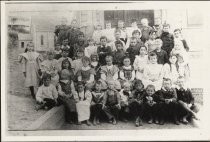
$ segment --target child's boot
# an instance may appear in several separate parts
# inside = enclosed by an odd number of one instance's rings
[[[135,126],[138,127],[140,126],[139,121],[140,118],[138,116],[135,121]]]
[[[93,125],[97,125],[97,118],[95,117],[94,116]]]
[[[86,123],[89,127],[91,124],[89,120],[87,120]]]

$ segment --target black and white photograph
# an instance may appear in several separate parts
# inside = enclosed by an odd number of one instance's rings
[[[134,1],[114,2],[67,2],[47,1],[43,2],[29,1],[19,2],[1,2],[1,78],[1,109],[2,117],[1,121],[4,140],[16,141],[61,140],[156,140],[209,140],[210,138],[207,134],[210,125],[209,118],[209,89],[208,84],[209,46],[209,35],[210,30],[209,21],[209,2]],[[39,137],[30,138],[34,136],[43,136]]]

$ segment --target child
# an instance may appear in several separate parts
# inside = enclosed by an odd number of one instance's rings
[[[156,89],[156,90],[160,90],[161,88],[163,76],[162,75],[162,69],[163,65],[159,64],[157,64],[157,56],[154,52],[150,53],[148,59],[149,57],[149,63],[144,69],[142,80],[144,85],[146,86],[150,84],[154,85]]]
[[[134,116],[135,120],[135,126],[137,127],[142,126],[143,109],[143,97],[145,92],[144,87],[144,86],[141,80],[136,80],[134,84],[134,91],[133,89],[132,94],[130,98],[129,99],[129,106],[131,114],[131,116]]]
[[[114,28],[110,27],[112,26],[110,21],[109,21],[105,23],[105,29],[103,31],[102,35],[107,37],[108,39],[108,43],[110,43],[114,41],[115,39],[114,32],[115,32]]]
[[[156,50],[156,39],[155,41],[156,37],[156,31],[155,30],[151,30],[149,33],[149,38],[145,43],[146,48],[147,46],[148,52],[149,53],[153,51]]]
[[[95,76],[95,80],[101,79],[100,78],[100,67],[101,67],[98,61],[99,59],[98,60],[98,55],[96,54],[92,54],[90,58],[91,62],[90,65],[93,70],[94,68]]]
[[[172,54],[169,59],[169,63],[166,63],[163,67],[163,78],[170,78],[172,82],[172,86],[174,86],[176,84],[178,76],[179,76],[178,69],[177,56]]]
[[[75,80],[74,77],[74,73],[72,69],[71,65],[68,59],[66,59],[62,61],[61,66],[61,71],[59,72],[59,76],[60,74],[63,69],[67,69],[69,71],[70,75],[71,79],[70,77],[71,80]]]
[[[174,35],[175,39],[181,40],[183,44],[184,48],[188,53],[189,51],[189,47],[185,39],[184,40],[181,32],[181,29],[175,29],[174,31]]]
[[[127,41],[126,46],[126,50],[128,48],[130,44],[131,38],[134,37],[137,39],[137,46],[140,46],[138,47],[143,46],[144,46],[144,44],[141,40],[141,31],[137,30],[134,30],[132,33],[132,37],[131,37],[127,39],[129,40]]]
[[[148,122],[147,120],[148,124],[154,123],[153,122],[153,121],[157,124],[159,123],[158,118],[158,114],[159,116],[158,112],[157,107],[158,109],[157,98],[155,92],[155,86],[153,85],[148,85],[146,88],[146,92],[143,99],[143,103],[144,107],[143,106],[144,112],[144,116],[145,114],[148,118]]]
[[[130,40],[130,44],[126,51],[126,52],[130,58],[131,60],[131,64],[133,64],[134,60],[136,55],[138,55],[140,48],[141,47],[137,45],[137,39],[135,37],[131,37]]]
[[[129,82],[125,82],[123,85],[123,88],[120,92],[120,102],[121,108],[120,115],[123,121],[126,122],[127,122],[127,121],[129,117],[129,110],[128,101],[131,96],[131,90],[130,92],[131,88],[131,84]]]
[[[46,73],[43,76],[43,85],[39,87],[37,92],[36,95],[36,101],[40,104],[42,104],[37,108],[36,108],[37,110],[43,108],[47,110],[52,108],[52,107],[56,106],[57,103],[58,93],[54,85],[50,84],[51,79],[51,75]]]
[[[123,60],[123,65],[120,70],[119,75],[119,79],[122,87],[125,82],[129,82],[132,87],[133,82],[135,78],[135,72],[134,68],[131,64],[130,58],[129,57],[125,57]]]
[[[101,37],[103,33],[102,32],[102,25],[98,24],[97,26],[96,24],[96,31],[95,29],[92,36],[93,40],[97,43],[95,44],[98,45],[100,44],[100,37]]]
[[[188,54],[184,48],[182,42],[180,40],[176,39],[175,41],[174,39],[174,47],[171,52],[170,54],[172,54],[179,55],[183,57],[185,63],[189,63],[189,59]]]
[[[61,50],[63,50],[65,48],[69,50],[70,50],[70,46],[68,44],[68,39],[66,37],[62,42]]]
[[[178,54],[177,57],[178,70],[179,76],[183,76],[185,79],[187,87],[188,86],[190,81],[190,71],[189,64],[184,61],[183,56],[182,56]]]
[[[172,34],[170,32],[169,34],[170,26],[169,24],[164,24],[163,27],[163,32],[160,38],[163,42],[162,49],[166,51],[169,58],[170,54],[170,53],[174,47],[174,38]]]
[[[157,60],[158,64],[160,64],[164,65],[166,62],[167,64],[169,59],[167,58],[169,58],[166,51],[165,51],[161,49],[162,45],[163,44],[161,39],[157,38],[155,41],[156,50],[153,51],[157,54],[158,62]]]
[[[68,60],[64,60],[63,63],[63,67],[60,73],[60,78],[58,88],[58,93],[59,97],[58,98],[60,103],[64,105],[65,107],[65,118],[67,122],[71,123],[76,121],[76,103],[74,98],[75,92],[74,81],[73,83],[72,73],[69,69],[68,71],[67,63],[69,62]]]
[[[111,48],[111,47],[107,45],[107,38],[104,36],[103,35],[100,39],[101,44],[97,49],[97,53],[99,57],[99,62],[101,65],[105,65],[106,63],[105,58],[107,55],[111,55],[111,51],[112,53]]]
[[[99,125],[100,123],[99,118],[101,114],[102,110],[103,99],[104,93],[101,89],[102,89],[102,83],[100,81],[96,81],[95,85],[95,89],[96,90],[92,91],[92,100],[91,105],[93,117],[94,118],[93,121],[93,125],[97,125],[97,124]]]
[[[85,56],[89,57],[93,54],[97,53],[97,46],[94,45],[94,40],[92,39],[88,39],[88,46],[85,48],[84,53],[85,51]]]
[[[127,27],[126,29],[128,34],[128,38],[131,38],[133,35],[132,34],[134,30],[138,30],[140,33],[140,38],[141,36],[141,30],[138,28],[137,21],[136,19],[132,19],[131,22],[131,27]]]
[[[59,71],[58,62],[55,58],[54,60],[54,53],[53,51],[49,51],[47,52],[48,58],[48,59],[43,61],[41,64],[41,69],[42,73],[47,73],[51,75],[51,83],[55,86],[57,86],[58,81],[59,83],[58,69]]]
[[[114,38],[113,42],[110,42],[109,44],[112,50],[112,51],[116,51],[117,50],[115,44],[118,40],[119,41],[122,42],[123,46],[123,49],[126,50],[125,48],[125,44],[123,40],[120,39],[121,35],[121,30],[117,29],[114,31],[115,40]]]
[[[61,21],[61,25],[57,25],[55,28],[55,33],[54,31],[56,38],[56,43],[62,44],[63,40],[66,38],[66,34],[69,28],[70,30],[70,27],[66,25],[67,23],[67,19],[66,18],[62,18]]]
[[[57,60],[63,56],[61,54],[62,52],[60,44],[57,43],[55,46],[55,52],[54,50],[55,54],[54,59],[55,59]]]
[[[196,104],[194,102],[194,98],[190,89],[185,86],[185,82],[184,77],[182,77],[180,76],[177,81],[177,89],[176,87],[177,94],[177,98],[178,102],[181,106],[182,109],[179,111],[181,111],[181,115],[182,119],[181,120],[184,124],[188,124],[188,122],[187,118],[189,117],[193,118],[198,119],[196,113],[198,112],[198,108]]]
[[[133,63],[134,68],[136,71],[136,79],[142,80],[144,69],[147,65],[148,63],[147,49],[146,46],[141,46],[139,51],[139,55],[136,56],[134,61],[134,65]]]
[[[160,100],[160,104],[158,105],[161,105],[159,112],[160,116],[160,125],[163,125],[165,122],[166,118],[168,118],[170,116],[174,117],[172,118],[175,124],[178,125],[180,124],[178,120],[177,121],[177,116],[178,112],[177,111],[179,107],[179,104],[177,102],[177,94],[175,89],[171,87],[171,80],[168,78],[167,78],[163,80],[163,84],[161,90],[157,91],[157,95],[158,95]]]
[[[71,64],[71,66],[73,62],[71,58],[68,57],[69,52],[68,48],[63,48],[62,51],[62,56],[58,61],[58,67],[60,71],[61,69],[61,64],[63,60],[68,59]],[[72,67],[73,67],[73,66],[72,65]]]
[[[115,83],[115,87],[117,90],[122,88],[121,87],[120,82],[116,79],[118,79],[118,72],[119,70],[117,66],[113,65],[113,57],[111,56],[106,56],[105,61],[106,59],[106,65],[101,67],[101,78],[103,85],[103,89],[107,88],[106,87],[106,83],[104,83],[110,80],[111,80]]]
[[[82,33],[78,27],[79,24],[78,23],[76,19],[73,19],[71,22],[71,28],[67,31],[67,35],[69,43],[70,48],[71,47],[75,47],[74,46],[78,41],[78,36]],[[68,56],[71,58],[73,58],[73,56]],[[70,52],[70,55],[73,55],[73,53],[71,54]]]
[[[22,67],[23,74],[25,78],[25,86],[30,88],[31,94],[34,99],[35,97],[35,87],[38,87],[40,79],[41,72],[40,67],[40,63],[42,60],[42,59],[39,53],[35,52],[34,51],[34,44],[31,42],[27,44],[26,52],[19,55],[19,62],[21,63]]]
[[[84,50],[83,49],[79,49],[78,51],[77,49],[77,54],[76,58],[73,62],[74,73],[76,74],[78,71],[82,69],[82,59],[84,56]]]
[[[117,49],[117,51],[114,51],[113,56],[114,54],[114,61],[113,61],[115,65],[117,65],[119,67],[123,66],[122,65],[122,61],[125,56],[125,51],[123,49],[123,43],[121,41],[117,41],[116,40],[115,45]]]
[[[85,83],[86,89],[91,89],[93,86],[95,72],[94,71],[90,66],[90,60],[89,58],[85,56],[85,57],[82,58],[82,66],[81,70],[78,70],[77,75],[77,80],[79,81],[83,81]]]
[[[72,56],[73,59],[77,59],[77,51],[79,50],[83,50],[83,53],[85,51],[85,47],[87,47],[87,41],[85,39],[84,32],[83,34],[82,32],[78,34],[78,41],[74,44],[73,48],[74,47],[72,51],[73,55],[72,54],[73,58]]]
[[[123,21],[121,20],[118,21],[117,30],[118,28],[121,32],[121,36],[120,38],[126,45],[127,39],[127,32]]]
[[[108,88],[104,95],[103,100],[103,104],[102,108],[105,113],[107,116],[109,120],[109,123],[113,123],[111,124],[115,125],[117,124],[117,120],[119,115],[119,112],[121,108],[120,103],[120,97],[119,93],[115,88],[115,82],[111,81],[108,81]]]
[[[85,87],[83,82],[78,82],[77,85],[77,92],[74,97],[75,97],[76,103],[76,108],[78,116],[78,125],[81,125],[83,121],[86,121],[86,123],[89,127],[91,125],[90,120],[89,122],[90,114],[90,106],[92,98],[92,95],[90,91],[89,90],[85,90]]]
[[[148,24],[148,22],[149,24],[148,19],[144,18],[142,20],[141,18],[141,23],[142,27],[140,28],[141,30],[142,35],[141,38],[144,43],[149,39],[149,34],[152,29],[153,31],[152,26],[151,28]]]

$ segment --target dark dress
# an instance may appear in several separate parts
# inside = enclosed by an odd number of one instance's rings
[[[167,32],[163,32],[161,36],[162,37],[160,37],[163,42],[162,49],[167,52],[168,58],[170,55],[170,53],[174,47],[174,39],[173,35]]]

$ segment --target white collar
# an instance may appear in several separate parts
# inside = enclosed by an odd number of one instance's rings
[[[189,89],[185,86],[187,85],[183,86],[183,89],[185,90]],[[176,87],[179,91],[181,88],[177,85],[176,86]]]
[[[113,65],[109,66],[107,65],[105,66],[109,69],[113,68]]]
[[[66,84],[70,81],[68,80],[60,80],[60,82],[62,82]]]
[[[129,67],[123,66],[124,69],[131,69],[131,65],[127,66]]]
[[[86,71],[90,69],[90,66],[84,67],[83,65],[82,70],[85,71]]]

